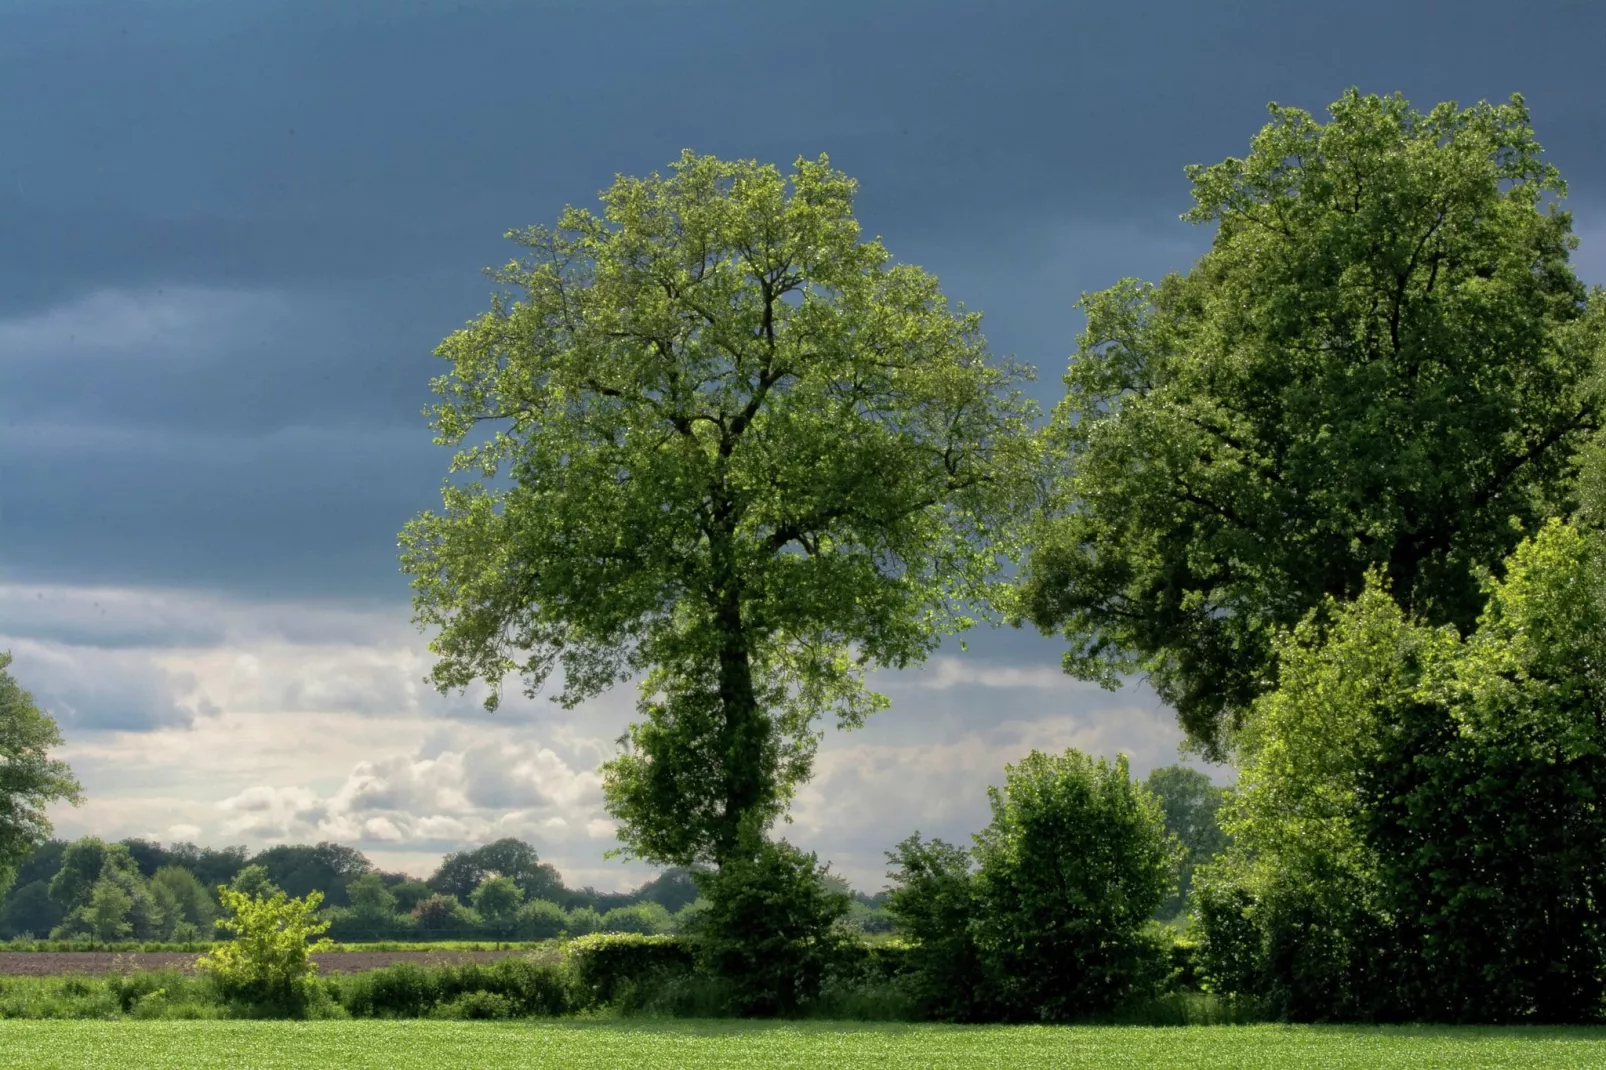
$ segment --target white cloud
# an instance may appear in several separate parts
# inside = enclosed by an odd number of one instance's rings
[[[611,888],[637,884],[650,870],[601,858],[616,842],[615,825],[603,809],[598,768],[633,713],[634,694],[626,685],[574,711],[512,693],[498,715],[484,715],[476,696],[442,697],[422,681],[431,658],[403,609],[366,611],[312,604],[243,604],[203,593],[0,585],[0,647],[17,651],[16,674],[48,707],[60,695],[67,757],[85,785],[88,802],[55,812],[59,835],[141,836],[224,845],[332,840],[356,846],[381,866],[427,874],[446,852],[509,835],[527,839],[572,882]],[[962,842],[986,820],[986,787],[1032,747],[1131,753],[1135,773],[1175,760],[1175,720],[1143,689],[1109,694],[1062,676],[1049,643],[1026,661],[943,655],[921,670],[875,675],[894,703],[857,733],[827,732],[813,783],[803,786],[783,835],[816,850],[862,888],[881,886],[884,851],[914,830]],[[94,719],[87,696],[115,697],[144,717]]]

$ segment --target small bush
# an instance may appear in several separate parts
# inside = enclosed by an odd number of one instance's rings
[[[602,917],[599,931],[606,933],[631,933],[645,935],[655,935],[669,932],[673,923],[672,917],[664,907],[656,903],[640,903],[616,908],[605,913]]]
[[[569,934],[569,916],[558,904],[549,901],[537,900],[525,903],[519,910],[514,921],[514,933],[519,940],[544,940],[557,938]]]
[[[687,933],[694,941],[700,965],[708,973],[732,983],[734,1013],[757,1016],[794,1014],[804,1009],[817,996],[828,973],[840,961],[849,937],[844,923],[851,897],[826,885],[826,869],[818,865],[817,857],[784,843],[762,842],[746,857],[730,858],[718,872],[696,876],[708,904],[688,925]]]
[[[431,1018],[476,1020],[505,1019],[516,1017],[514,1004],[506,997],[496,993],[483,991],[475,991],[460,995],[435,1007],[430,1014]]]
[[[323,895],[315,890],[303,899],[289,899],[281,890],[264,899],[220,885],[220,902],[233,915],[220,920],[219,925],[236,934],[234,941],[217,947],[197,961],[197,967],[211,975],[225,998],[265,1008],[281,1008],[292,1013],[307,1007],[317,966],[309,956],[332,945],[328,939],[316,940],[330,925],[314,917]]]

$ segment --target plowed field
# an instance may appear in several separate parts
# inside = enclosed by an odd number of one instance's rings
[[[150,952],[0,952],[0,976],[53,976],[67,974],[103,974],[109,970],[148,969],[163,968],[190,971],[200,953]],[[405,962],[421,965],[486,961],[528,953],[514,950],[498,951],[410,951],[338,952],[315,955],[321,973],[357,972]]]

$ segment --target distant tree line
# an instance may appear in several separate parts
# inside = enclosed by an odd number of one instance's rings
[[[76,841],[47,840],[23,858],[0,905],[0,939],[33,938],[183,942],[212,939],[220,910],[217,888],[225,886],[260,896],[281,890],[294,899],[319,891],[334,938],[347,941],[459,939],[533,940],[601,932],[661,933],[674,931],[699,899],[691,871],[674,867],[629,892],[600,892],[591,887],[573,888],[529,844],[509,838],[447,855],[428,879],[378,869],[357,849],[333,843],[273,846],[252,854],[244,847],[210,848],[182,842],[165,846],[138,838],[111,843],[90,836]],[[885,931],[891,924],[875,896],[853,895],[855,925],[866,931]]]

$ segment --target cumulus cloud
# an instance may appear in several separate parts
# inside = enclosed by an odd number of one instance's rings
[[[514,834],[550,846],[554,832],[568,829],[571,818],[586,821],[601,820],[600,780],[593,770],[572,767],[549,748],[536,743],[505,742],[431,754],[396,754],[358,762],[339,786],[324,795],[302,786],[251,786],[218,803],[225,832],[271,843],[334,840],[359,846],[403,846],[442,852],[459,849],[466,844]]]
[[[477,695],[441,696],[423,681],[432,658],[403,610],[239,601],[201,592],[55,587],[0,585],[1,646],[16,650],[16,675],[61,717],[68,741],[62,752],[86,785],[88,804],[56,813],[59,832],[262,845],[330,839],[360,848],[379,865],[427,873],[444,853],[503,836],[525,838],[574,881],[615,888],[638,882],[650,871],[601,858],[616,841],[615,826],[603,809],[598,768],[633,715],[634,693],[627,684],[573,711],[521,696],[514,682],[501,712],[485,715]],[[915,829],[961,842],[986,821],[986,788],[1031,748],[1131,754],[1135,773],[1174,760],[1178,734],[1172,716],[1142,687],[1111,694],[1061,675],[1052,643],[998,654],[941,655],[922,668],[874,675],[893,703],[859,732],[827,732],[813,781],[802,788],[783,834],[814,849],[862,888],[880,886],[884,851]]]

